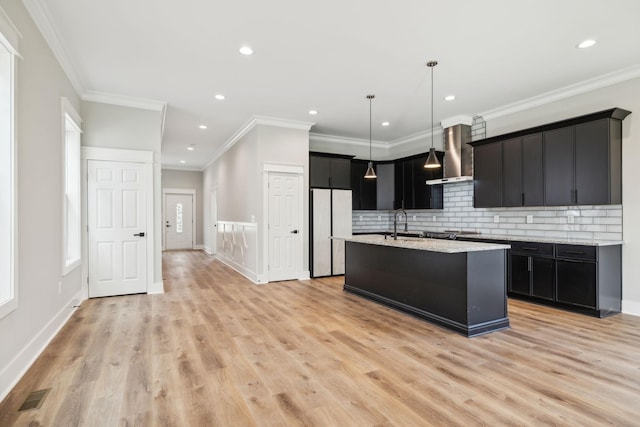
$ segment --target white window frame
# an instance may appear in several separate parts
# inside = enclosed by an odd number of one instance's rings
[[[2,85],[2,80],[0,80],[0,229],[0,283],[0,319],[8,315],[18,307],[17,251],[17,154],[16,131],[16,59],[19,59],[18,42],[22,36],[0,6],[0,55],[3,62],[0,66],[0,72],[7,74],[6,85]]]
[[[82,262],[81,233],[82,218],[81,213],[81,136],[82,132],[81,127],[82,119],[67,98],[63,97],[61,101],[62,121],[62,154],[63,176],[62,226],[63,234],[62,271],[63,276],[68,274],[80,266]]]

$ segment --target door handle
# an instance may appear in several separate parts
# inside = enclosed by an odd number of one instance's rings
[[[166,224],[167,229],[168,228],[172,226],[170,224]]]
[[[291,233],[294,234],[298,234],[298,230],[296,229],[294,230],[292,230]]]
[[[134,236],[141,237],[145,237],[145,232],[139,232],[141,233],[134,234]]]

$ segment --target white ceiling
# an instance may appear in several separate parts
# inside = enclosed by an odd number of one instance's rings
[[[23,0],[43,9],[63,48],[58,50],[76,74],[75,84],[82,92],[95,91],[168,102],[162,150],[163,166],[201,169],[236,131],[254,114],[316,123],[311,132],[368,140],[368,94],[373,92],[373,140],[389,142],[429,129],[430,87],[426,60],[436,59],[440,63],[435,69],[435,122],[457,115],[474,115],[625,68],[640,69],[640,1],[636,0],[395,0],[236,0],[232,1],[210,0],[112,0],[108,1],[46,0]],[[593,48],[579,50],[574,46],[588,37],[598,41]],[[246,43],[256,52],[251,56],[242,56],[237,50]],[[456,101],[446,102],[442,97],[455,93]],[[218,92],[227,96],[223,102],[213,98]],[[314,117],[307,113],[312,107],[320,112]],[[392,124],[386,128],[379,125],[384,119]],[[196,151],[186,151],[188,145],[195,144]],[[206,123],[208,130],[197,128]]]

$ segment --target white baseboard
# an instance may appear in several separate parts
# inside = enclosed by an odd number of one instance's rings
[[[148,289],[147,294],[160,294],[164,293],[164,288],[163,283],[161,280],[160,282],[156,282],[150,285]]]
[[[248,269],[244,266],[243,266],[228,258],[219,254],[216,255],[216,259],[238,272],[254,283],[260,283],[258,280],[257,273]]]
[[[268,275],[266,274],[259,274],[261,275],[257,275],[257,283],[259,284],[263,284],[268,283]]]
[[[82,300],[82,292],[78,291],[63,307],[31,340],[0,372],[0,401],[2,401],[18,382],[48,345],[66,323]]]
[[[640,302],[631,300],[624,300],[623,298],[622,303],[622,312],[626,314],[632,314],[630,315],[640,316]]]
[[[209,255],[215,255],[215,254],[210,247],[206,246],[202,249]]]
[[[195,250],[203,250],[205,249],[204,245],[194,245],[193,248]]]
[[[307,271],[303,271],[298,280],[310,280],[310,272],[308,269]]]

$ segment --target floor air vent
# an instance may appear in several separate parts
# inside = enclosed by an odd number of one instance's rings
[[[22,405],[19,409],[18,412],[26,411],[40,408],[44,400],[51,389],[44,389],[42,390],[34,391],[29,394],[26,399]]]

